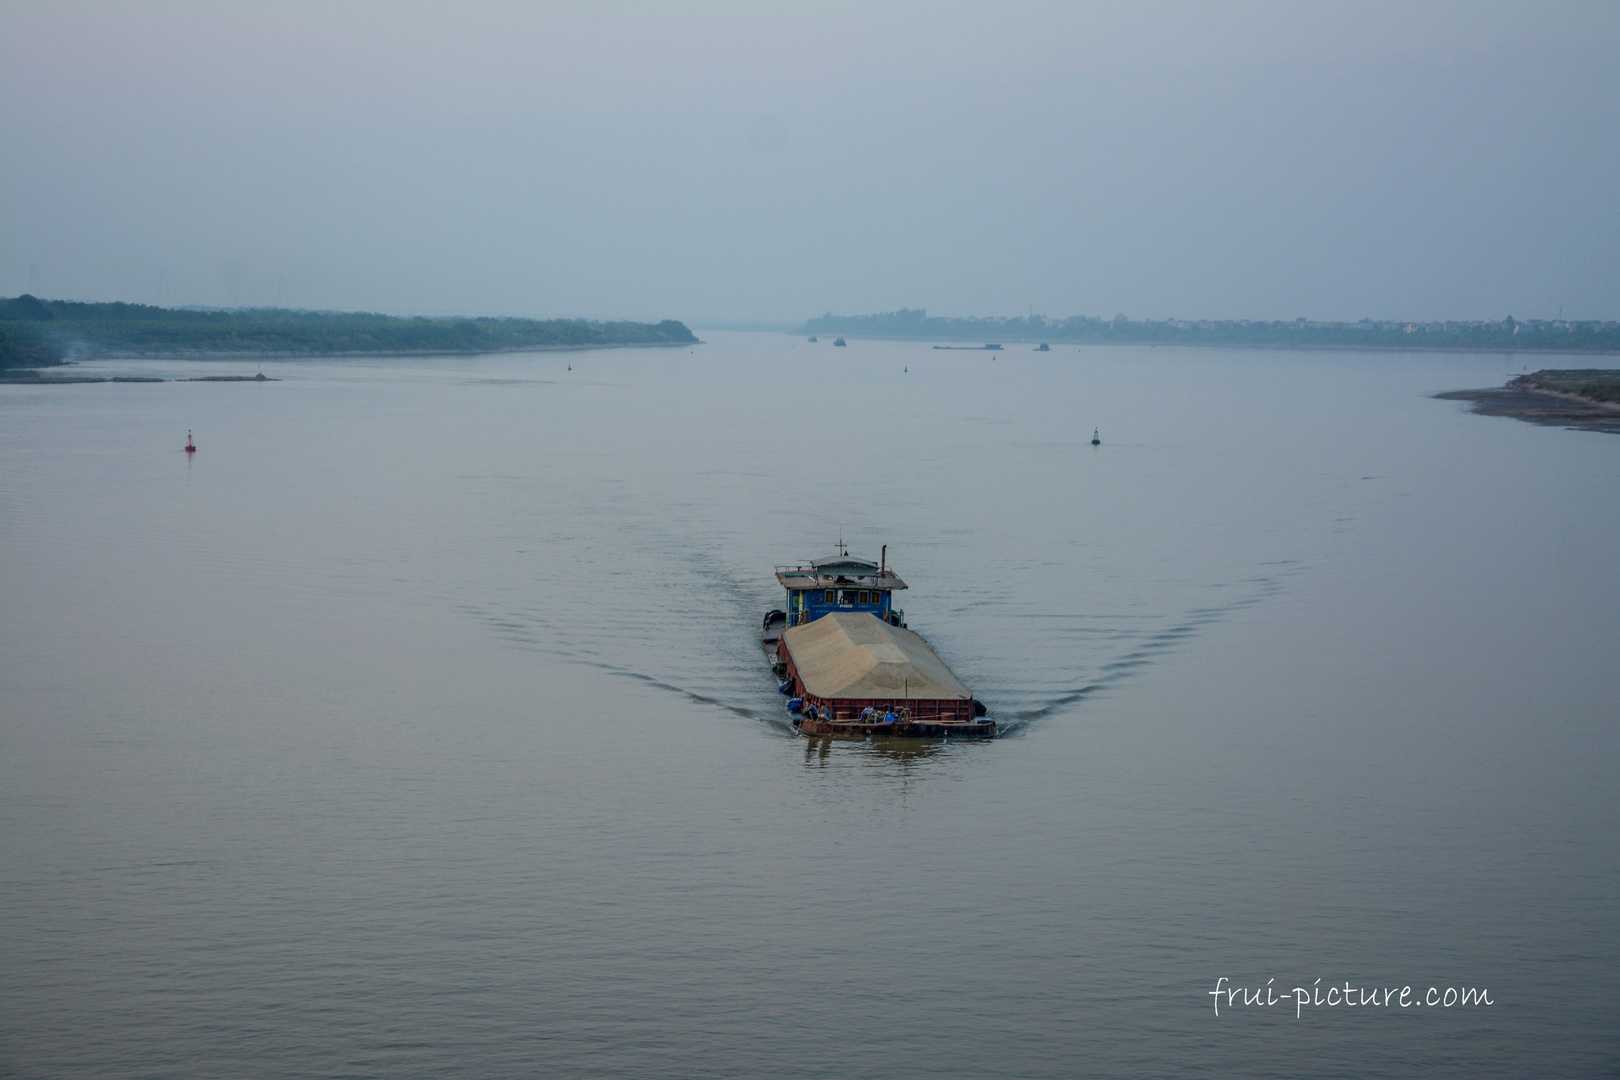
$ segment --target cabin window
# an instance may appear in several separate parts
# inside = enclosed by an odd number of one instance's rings
[[[824,603],[828,605],[836,604],[836,591],[830,589],[825,591],[825,596]]]
[[[858,603],[862,605],[867,605],[869,602],[869,596],[868,592],[863,590],[859,594]]]

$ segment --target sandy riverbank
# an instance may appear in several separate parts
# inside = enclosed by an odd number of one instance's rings
[[[1472,411],[1481,415],[1510,417],[1537,424],[1620,434],[1620,404],[1595,400],[1572,393],[1549,390],[1527,384],[1526,377],[1519,377],[1501,388],[1445,392],[1433,396],[1440,399],[1472,402]]]

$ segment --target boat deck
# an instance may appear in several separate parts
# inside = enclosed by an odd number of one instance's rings
[[[831,721],[795,716],[792,722],[795,730],[804,735],[855,738],[889,737],[894,738],[929,738],[948,737],[981,739],[995,737],[999,731],[995,722],[987,718],[980,718],[970,722],[900,721],[889,723],[864,723],[857,721]]]

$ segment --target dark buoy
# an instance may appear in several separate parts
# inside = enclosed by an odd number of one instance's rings
[[[190,429],[188,429],[187,443],[184,449],[187,454],[194,454],[197,448],[194,444],[192,433]]]
[[[1094,429],[1094,434],[1090,444],[1094,446],[1100,445],[1100,438],[1098,433],[1098,429]]]

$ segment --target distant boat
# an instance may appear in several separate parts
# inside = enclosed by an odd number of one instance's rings
[[[841,337],[837,337],[834,342],[833,341],[834,346],[839,346],[841,347],[846,345],[845,340]]]
[[[192,433],[190,429],[188,429],[187,443],[184,449],[187,454],[194,454],[197,448],[194,444]]]
[[[808,343],[817,343],[818,340],[817,337],[812,335],[808,339]]]
[[[1050,348],[1049,344],[1042,342],[1035,351],[1049,352]]]

